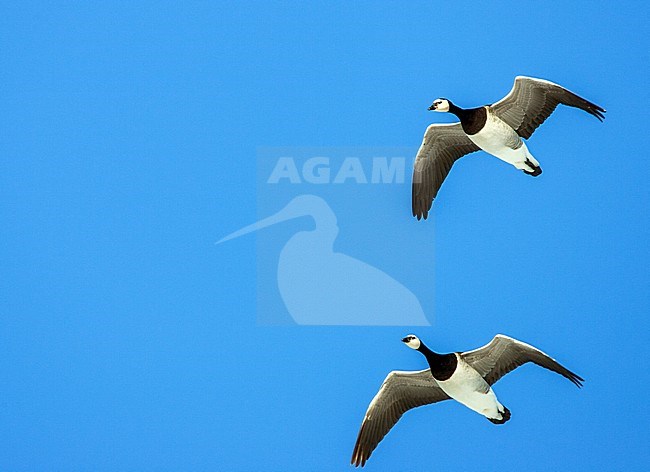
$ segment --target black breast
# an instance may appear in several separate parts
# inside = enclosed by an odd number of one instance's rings
[[[487,120],[487,109],[484,107],[463,110],[459,117],[461,122],[462,127],[465,133],[469,135],[473,135],[479,132],[484,126]]]
[[[443,381],[449,379],[455,371],[457,366],[457,356],[452,352],[451,354],[427,356],[427,358],[433,377],[437,380]]]

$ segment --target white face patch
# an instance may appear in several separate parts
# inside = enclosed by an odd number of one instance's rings
[[[416,336],[412,335],[407,335],[403,340],[404,343],[409,347],[416,350],[420,347],[421,343],[419,339]]]
[[[450,107],[449,104],[448,100],[444,99],[436,99],[434,102],[434,107],[435,105],[434,111],[441,112],[448,112]]]

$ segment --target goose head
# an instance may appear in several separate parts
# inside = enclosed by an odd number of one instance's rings
[[[439,98],[435,100],[434,100],[433,104],[429,107],[429,110],[440,112],[448,112],[450,109],[451,102],[447,99],[443,98]]]
[[[405,337],[402,340],[406,345],[412,349],[416,350],[420,348],[421,344],[421,342],[417,336],[410,334]]]

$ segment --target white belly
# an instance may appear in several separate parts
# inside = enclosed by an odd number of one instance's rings
[[[499,411],[503,409],[491,388],[477,372],[463,360],[459,358],[457,368],[452,377],[445,381],[437,381],[442,390],[448,395],[455,400],[480,414],[489,418],[500,418],[501,416]]]
[[[482,130],[473,135],[468,135],[469,139],[486,152],[518,168],[521,168],[521,163],[525,162],[529,156],[527,148],[521,139],[513,129],[499,118],[495,117],[492,113],[488,112],[486,123]]]

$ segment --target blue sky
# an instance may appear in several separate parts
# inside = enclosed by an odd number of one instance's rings
[[[503,2],[478,6],[474,2],[393,4],[381,3],[92,2],[3,2],[0,6],[1,79],[0,216],[4,230],[0,252],[0,400],[0,470],[211,470],[318,471],[349,470],[348,462],[363,413],[388,371],[424,368],[424,359],[398,342],[410,331],[441,352],[475,348],[502,332],[534,344],[587,379],[582,391],[550,372],[527,365],[496,384],[495,391],[514,416],[501,428],[451,401],[408,413],[378,447],[366,470],[424,469],[471,470],[642,470],[650,460],[648,407],[649,200],[646,142],[649,47],[646,3],[536,2]],[[582,111],[561,107],[527,143],[545,171],[535,180],[488,156],[476,154],[459,161],[439,194],[433,219],[420,223],[410,216],[410,176],[404,184],[337,189],[301,187],[295,192],[327,195],[341,229],[333,249],[385,270],[415,293],[432,327],[303,326],[288,322],[269,274],[259,270],[259,261],[279,256],[280,243],[311,224],[306,217],[216,246],[216,240],[280,209],[287,200],[268,201],[258,181],[259,148],[417,148],[427,124],[452,118],[426,111],[433,99],[444,95],[466,108],[499,100],[520,74],[552,79],[608,109],[604,125]],[[259,313],[265,297],[274,297],[278,313]]]

